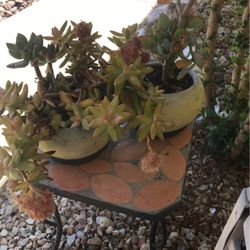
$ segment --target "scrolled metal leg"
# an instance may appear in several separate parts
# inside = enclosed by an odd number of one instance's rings
[[[160,224],[162,236],[162,240],[161,247],[163,248],[166,242],[167,238],[167,227],[164,219],[159,220],[155,220],[151,222],[150,240],[150,250],[155,250],[156,246],[155,239],[158,227]]]
[[[60,243],[62,235],[62,223],[60,215],[57,207],[55,203],[55,210],[54,217],[55,221],[46,220],[44,221],[45,223],[50,225],[56,227],[56,239],[54,247],[54,250],[58,250],[59,248]]]
[[[150,237],[150,250],[154,250],[155,248],[155,238],[157,231],[157,227],[158,229],[159,221],[157,220],[155,220],[151,222],[151,226]]]
[[[55,250],[59,249],[59,247],[62,235],[62,223],[61,218],[57,207],[56,205],[55,212],[55,220],[57,225],[56,230],[56,240],[55,244],[54,249]]]
[[[167,227],[164,219],[161,219],[160,222],[161,227],[162,231],[162,237],[163,235],[162,242],[162,248],[163,248],[167,240]]]

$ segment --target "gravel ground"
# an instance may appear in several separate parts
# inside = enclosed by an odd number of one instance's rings
[[[168,228],[169,238],[164,249],[170,250],[181,249],[208,250],[213,249],[242,189],[248,185],[248,176],[246,168],[234,166],[218,161],[206,151],[204,139],[204,132],[198,123],[194,129],[193,143],[190,156],[190,160],[187,171],[183,201],[183,205],[170,216],[166,217]],[[100,210],[94,206],[72,201],[58,196],[56,199],[63,222],[63,235],[61,243],[61,249],[137,249],[147,250],[150,228],[149,221],[130,217],[123,214],[106,210]],[[13,249],[52,249],[54,238],[54,228],[44,224],[35,222],[19,212],[10,202],[5,188],[0,195],[0,250]],[[228,43],[231,37],[234,21],[232,5],[228,4],[224,9],[221,21],[222,25],[219,31],[218,51],[216,55],[217,69],[217,80],[216,91],[220,92],[229,76],[229,58],[231,54]],[[0,1],[0,21],[32,4],[32,0],[18,0],[14,1]],[[207,1],[201,1],[198,10],[203,16],[207,17]]]
[[[38,1],[36,0],[9,0],[11,1],[4,0],[0,0],[0,21],[1,21],[7,18],[12,16],[17,13],[21,11],[32,4],[34,1]]]

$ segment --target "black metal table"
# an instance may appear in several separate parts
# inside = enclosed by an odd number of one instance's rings
[[[164,219],[167,215],[181,203],[182,194],[188,156],[190,150],[192,133],[191,126],[182,130],[177,134],[162,141],[156,140],[151,143],[152,148],[163,155],[163,166],[157,174],[145,174],[140,169],[140,160],[147,151],[147,146],[145,142],[139,143],[131,136],[118,143],[110,143],[101,154],[94,159],[83,164],[72,165],[59,163],[52,160],[47,167],[49,175],[53,180],[48,180],[40,182],[38,186],[47,188],[55,194],[102,208],[120,212],[135,217],[139,217],[151,221],[150,245],[150,249],[155,249],[155,238],[158,228],[160,228],[163,236],[162,245],[163,247],[167,239],[167,228]],[[62,224],[59,213],[56,207],[55,214],[55,222],[45,221],[57,227],[57,231],[55,249],[59,248],[60,241],[62,234]]]

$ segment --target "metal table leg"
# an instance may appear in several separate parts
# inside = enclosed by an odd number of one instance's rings
[[[56,221],[45,220],[44,222],[55,227],[56,227],[56,239],[54,247],[54,250],[58,250],[59,248],[60,243],[62,235],[62,223],[60,215],[57,207],[55,203],[55,207],[54,220]]]
[[[159,219],[161,220],[155,220],[151,221],[151,225],[150,238],[150,250],[155,250],[156,245],[155,243],[155,239],[158,227],[160,224],[162,236],[163,237],[161,247],[163,248],[166,242],[167,238],[167,229],[166,224],[164,219]]]

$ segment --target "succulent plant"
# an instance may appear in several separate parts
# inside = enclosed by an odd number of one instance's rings
[[[102,102],[93,107],[89,107],[89,109],[92,115],[90,118],[91,120],[89,124],[89,127],[95,129],[93,135],[94,136],[102,135],[106,137],[109,137],[115,141],[122,138],[123,134],[123,131],[121,126],[125,126],[131,117],[131,113],[127,111],[126,107],[127,106],[123,104],[119,104],[119,100],[117,96],[111,101],[109,101],[107,97],[104,98]]]
[[[162,66],[162,81],[168,83],[173,79],[180,79],[184,77],[188,72],[192,68],[196,65],[200,65],[201,63],[199,55],[195,51],[194,47],[197,47],[197,43],[195,38],[197,32],[201,29],[203,25],[203,21],[201,17],[189,15],[185,16],[185,21],[180,26],[177,19],[183,16],[175,12],[175,15],[167,14],[162,13],[156,21],[151,25],[147,29],[145,35],[139,37],[144,47],[150,51],[153,59],[158,61]],[[170,10],[174,8],[176,10],[176,4],[170,4],[169,7]],[[190,49],[188,55],[184,54],[183,51],[186,48]]]

